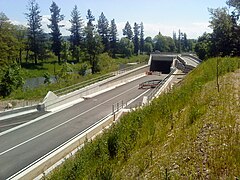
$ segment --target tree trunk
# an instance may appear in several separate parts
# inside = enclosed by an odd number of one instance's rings
[[[37,64],[37,55],[38,54],[34,53],[34,60],[36,66]]]
[[[29,50],[27,50],[26,53],[26,63],[28,63],[29,54]]]
[[[62,63],[61,62],[61,57],[59,53],[58,55],[58,64]]]
[[[22,64],[22,48],[20,48],[19,53],[19,63]]]

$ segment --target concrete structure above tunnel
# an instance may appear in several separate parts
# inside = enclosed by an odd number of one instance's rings
[[[171,68],[173,65],[173,60],[176,59],[178,54],[169,54],[157,53],[153,53],[152,55],[151,53],[149,60],[148,65],[149,63],[150,69],[148,69],[152,72],[161,72],[165,74],[166,74],[170,73],[171,69]]]

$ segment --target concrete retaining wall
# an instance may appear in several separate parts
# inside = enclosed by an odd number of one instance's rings
[[[54,95],[49,98],[46,96],[43,101],[43,102],[38,105],[38,110],[43,110],[47,111],[65,104],[76,100],[81,98],[84,96],[86,96],[108,88],[112,86],[115,86],[122,83],[127,82],[135,76],[139,76],[138,75],[147,71],[148,71],[149,67],[148,65],[145,65],[140,67],[129,71],[124,73],[104,80],[93,84],[89,86],[83,88],[70,93],[59,97],[57,96],[53,97]]]
[[[110,126],[114,121],[114,117],[113,115],[108,118],[102,121],[95,126],[92,127],[85,132],[81,134],[77,137],[75,137],[65,144],[58,149],[51,153],[47,156],[37,162],[33,165],[24,170],[20,173],[11,178],[14,179],[18,179],[22,180],[27,179],[33,179],[42,174],[49,168],[56,163],[67,156],[70,153],[74,150],[82,145],[83,145],[86,140],[90,140],[95,137],[101,133],[102,133],[105,128]],[[123,115],[123,112],[121,111],[114,115],[119,118],[122,113]]]

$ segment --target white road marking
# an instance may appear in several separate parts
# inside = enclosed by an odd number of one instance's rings
[[[127,101],[127,105],[130,105],[132,103],[145,94],[149,91],[151,90],[149,89],[147,90],[135,98],[133,99],[128,102]]]
[[[119,94],[118,95],[111,98],[91,108],[86,111],[85,111],[78,115],[58,125],[52,128],[37,135],[17,145],[4,151],[0,153],[0,157],[1,156],[25,144],[41,136],[58,128],[59,127],[64,125],[85,114],[108,102],[128,92],[137,87],[139,87],[137,86],[139,85],[135,86]]]
[[[20,121],[22,122],[18,122],[5,125],[0,126],[0,128],[2,128],[16,125],[21,124],[28,122],[29,121]]]

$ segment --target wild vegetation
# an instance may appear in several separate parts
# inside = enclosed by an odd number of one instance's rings
[[[208,9],[211,15],[210,22],[210,26],[214,31],[211,33],[205,33],[199,37],[198,41],[195,47],[195,50],[200,59],[206,59],[210,57],[220,56],[224,57],[225,56],[240,56],[240,23],[239,19],[240,13],[240,4],[239,0],[228,0],[227,2],[228,8],[226,7],[214,9]]]
[[[227,178],[232,179],[240,176],[240,143],[239,139],[240,133],[240,115],[239,102],[237,98],[240,94],[238,89],[240,85],[236,80],[240,75],[240,70],[236,71],[240,66],[240,60],[237,58],[214,58],[202,63],[194,70],[177,86],[174,89],[155,100],[150,105],[132,112],[124,116],[120,121],[102,135],[93,141],[86,143],[84,147],[73,157],[69,159],[52,173],[47,179],[134,179],[139,178],[156,179],[173,178],[212,179]],[[219,81],[219,93],[217,86],[217,65],[218,63]]]
[[[58,63],[54,63],[50,62],[37,65],[34,69],[28,68],[30,69],[22,69],[21,76],[15,76],[12,74],[7,74],[9,78],[14,80],[13,76],[14,77],[33,77],[31,78],[40,77],[44,77],[44,84],[43,84],[36,88],[26,88],[24,89],[18,86],[18,89],[15,85],[15,90],[10,93],[9,95],[4,98],[4,100],[18,100],[22,99],[27,100],[42,100],[45,95],[46,95],[48,91],[53,91],[58,90],[62,88],[86,81],[92,79],[100,77],[105,76],[111,72],[119,70],[119,67],[126,68],[132,66],[131,63],[145,64],[148,60],[150,58],[146,55],[133,56],[129,58],[118,58],[112,59],[107,53],[99,54],[99,66],[100,72],[93,74],[87,72],[90,66],[88,63],[82,63],[74,64],[64,63],[60,65]],[[8,83],[1,87],[12,87],[10,80]],[[57,82],[53,83],[49,80],[52,78],[56,78]],[[23,83],[23,78],[19,82]],[[10,72],[11,70],[13,68],[9,68]],[[17,73],[16,71],[13,72]]]
[[[160,33],[152,39],[151,37],[144,37],[144,24],[135,22],[133,28],[128,21],[123,31],[123,36],[120,40],[117,33],[117,27],[114,18],[109,22],[103,11],[97,20],[90,9],[87,10],[87,14],[85,23],[76,5],[72,8],[70,21],[71,25],[69,38],[61,34],[61,28],[65,27],[62,23],[65,17],[61,12],[61,8],[53,1],[49,8],[50,16],[48,27],[50,31],[49,35],[42,30],[42,21],[41,10],[36,0],[30,0],[27,6],[26,18],[27,22],[27,26],[13,25],[6,15],[1,12],[0,17],[0,87],[3,93],[4,86],[8,83],[4,77],[7,68],[13,71],[12,67],[18,66],[19,71],[23,71],[26,73],[15,73],[8,77],[13,81],[20,80],[16,84],[20,86],[12,86],[7,94],[0,93],[0,97],[9,98],[10,94],[19,92],[22,88],[23,83],[26,78],[55,76],[58,69],[64,69],[65,63],[74,64],[78,69],[77,74],[84,75],[84,71],[91,70],[92,74],[98,73],[102,74],[101,63],[103,57],[106,57],[105,61],[109,60],[115,64],[119,64],[119,58],[129,58],[143,54],[148,54],[154,51],[178,52],[183,51],[192,51],[194,47],[188,45],[195,41],[188,40],[186,34],[179,31],[179,36],[176,38],[176,32],[173,38],[164,36]],[[23,75],[17,78],[16,75]],[[115,66],[111,68],[115,71]],[[110,60],[109,56],[114,59]],[[82,76],[80,79],[84,79]]]

